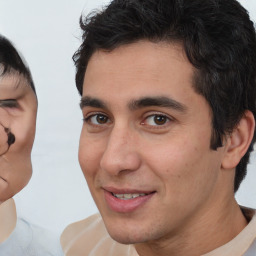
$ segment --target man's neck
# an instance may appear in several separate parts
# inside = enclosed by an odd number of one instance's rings
[[[238,205],[234,199],[232,202],[228,202],[226,206],[219,207],[219,211],[207,211],[203,214],[196,215],[197,221],[192,220],[193,225],[187,224],[185,228],[178,231],[174,235],[163,238],[158,241],[149,242],[144,244],[138,244],[134,246],[140,256],[160,256],[169,255],[182,256],[186,255],[193,256],[203,255],[225,244],[231,240],[243,230],[247,224],[247,221]]]

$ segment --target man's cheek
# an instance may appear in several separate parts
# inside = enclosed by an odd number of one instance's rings
[[[79,152],[79,162],[84,175],[86,179],[91,176],[96,172],[98,168],[96,167],[98,166],[97,162],[98,162],[97,158],[95,158],[93,152],[87,149],[86,148],[86,144],[85,147],[80,147]]]

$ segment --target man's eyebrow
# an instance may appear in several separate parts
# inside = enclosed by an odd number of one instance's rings
[[[162,96],[164,97],[144,97],[137,100],[134,100],[129,103],[129,109],[134,110],[145,107],[155,106],[159,107],[163,107],[170,108],[176,110],[180,112],[186,112],[187,108],[185,105],[171,98]]]
[[[103,101],[100,100],[96,98],[88,97],[90,96],[84,96],[86,97],[82,97],[80,103],[80,107],[81,109],[85,107],[90,107],[101,108],[106,109],[106,106]]]

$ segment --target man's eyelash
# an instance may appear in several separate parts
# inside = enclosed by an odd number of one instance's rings
[[[81,119],[85,122],[89,122],[87,121],[93,116],[91,115],[89,116],[84,117]]]
[[[83,121],[87,122],[93,117],[99,114],[97,113],[95,114],[91,114],[87,116],[83,117]]]
[[[83,117],[82,121],[83,120],[85,122],[89,122],[90,120],[91,119],[96,116],[100,116],[98,115],[104,116],[108,118],[108,116],[107,115],[100,112],[96,113],[89,114],[88,116]]]

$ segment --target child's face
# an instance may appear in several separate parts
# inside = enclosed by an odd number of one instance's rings
[[[24,188],[30,179],[32,173],[31,154],[35,134],[37,105],[37,99],[35,94],[25,79],[18,75],[7,75],[0,78],[0,156],[0,203],[10,198]],[[11,133],[15,135],[15,141],[8,149],[7,134],[4,127],[10,129]]]

